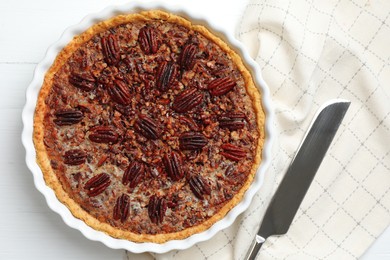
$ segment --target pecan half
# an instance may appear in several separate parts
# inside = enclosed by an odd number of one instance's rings
[[[117,64],[120,60],[120,48],[116,37],[112,34],[109,35],[101,39],[102,50],[105,60],[109,65],[113,65]]]
[[[159,48],[159,44],[158,35],[156,29],[147,25],[140,29],[138,37],[138,41],[142,50],[145,54],[153,54],[157,52]]]
[[[203,99],[203,94],[199,92],[196,88],[188,88],[180,93],[175,99],[173,102],[173,106],[172,107],[176,112],[183,113],[188,111],[202,103]]]
[[[185,70],[190,70],[193,68],[195,61],[195,54],[197,53],[198,49],[196,45],[192,43],[185,45],[179,57],[178,62],[182,71]]]
[[[77,149],[73,149],[75,150],[70,150],[66,151],[63,157],[64,157],[64,163],[68,165],[80,165],[84,163],[86,163],[85,162],[87,155],[83,150]]]
[[[144,164],[143,164],[139,162],[135,161],[131,163],[125,171],[122,179],[122,183],[125,185],[128,185],[129,183],[129,187],[132,188],[136,187],[141,180],[145,171],[145,169]]]
[[[90,131],[89,138],[92,141],[98,143],[110,143],[112,144],[117,142],[119,137],[117,132],[110,126],[95,126],[88,130]]]
[[[57,110],[54,114],[56,118],[53,121],[55,124],[61,126],[70,125],[78,123],[82,120],[84,116],[82,111],[74,109],[60,109],[62,110]]]
[[[231,113],[226,113],[218,117],[219,126],[222,128],[226,128],[232,131],[241,129],[245,127],[245,119],[246,117],[244,113],[240,112],[229,112]]]
[[[171,151],[173,152],[167,153],[165,154],[162,161],[165,167],[165,170],[170,178],[175,181],[179,180],[184,176],[184,172],[182,168],[182,162],[181,157],[178,153]]]
[[[187,132],[185,133],[184,133],[179,137],[180,147],[181,150],[198,150],[203,148],[208,142],[207,138],[201,133],[197,132]]]
[[[149,117],[145,115],[140,115],[135,123],[134,127],[137,132],[145,137],[149,139],[154,139],[152,140],[158,139],[160,135],[160,131],[159,127],[156,122]]]
[[[214,96],[220,96],[225,94],[232,90],[236,85],[236,82],[230,77],[226,77],[222,78],[218,78],[211,81],[208,85],[208,90],[209,90],[211,95]]]
[[[121,220],[122,223],[126,221],[128,217],[130,210],[129,206],[130,204],[130,197],[126,194],[122,194],[121,196],[117,198],[115,206],[114,205],[113,216],[114,220]]]
[[[96,175],[87,181],[83,188],[87,190],[87,192],[88,196],[93,197],[98,195],[102,193],[111,183],[111,181],[109,175],[106,173],[101,173],[97,175]]]
[[[226,143],[221,146],[221,147],[223,150],[224,151],[219,153],[228,159],[235,161],[239,161],[245,158],[246,156],[246,152],[243,148],[229,143]]]
[[[167,203],[165,199],[161,197],[156,197],[158,196],[153,195],[150,199],[148,206],[148,214],[150,219],[152,223],[158,224],[162,223],[166,212],[167,207]]]
[[[175,65],[171,62],[163,61],[159,66],[158,71],[157,69],[156,80],[157,78],[156,84],[157,88],[161,90],[162,91],[167,91],[171,84],[173,84],[175,78],[177,74],[177,69]]]
[[[93,77],[91,73],[83,72],[85,73],[79,73],[73,72],[69,75],[68,79],[69,83],[80,89],[85,91],[89,91],[93,90],[96,86],[96,81],[94,77]]]
[[[126,83],[123,81],[115,78],[114,83],[108,84],[108,92],[113,101],[122,105],[129,105],[131,101],[131,95],[130,90]]]
[[[210,195],[211,193],[211,189],[207,182],[199,175],[195,176],[193,176],[188,180],[190,188],[196,197],[200,199],[204,199],[204,195]]]
[[[180,123],[182,123],[186,125],[191,129],[189,130],[195,131],[199,131],[200,129],[197,123],[191,118],[183,116],[180,116],[179,119]]]

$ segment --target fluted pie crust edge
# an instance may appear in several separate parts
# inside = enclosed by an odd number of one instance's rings
[[[173,14],[158,10],[154,10],[131,14],[118,15],[108,20],[97,23],[82,33],[74,37],[69,44],[65,46],[57,56],[53,64],[46,73],[42,87],[39,94],[34,117],[34,129],[33,138],[35,147],[37,154],[37,162],[43,173],[44,180],[49,187],[53,189],[60,202],[67,206],[73,215],[77,218],[82,220],[89,226],[96,230],[101,231],[113,237],[127,240],[135,242],[144,242],[163,243],[172,240],[178,240],[186,238],[192,235],[206,230],[218,221],[225,217],[228,212],[241,201],[246,191],[250,186],[258,168],[262,158],[262,149],[264,144],[265,132],[264,128],[265,120],[265,116],[261,101],[261,97],[258,89],[255,85],[251,75],[239,55],[235,52],[222,40],[209,31],[208,29],[201,25],[195,25],[186,19]],[[128,231],[118,229],[106,223],[101,222],[84,210],[66,193],[51,166],[44,142],[44,116],[47,110],[45,100],[50,91],[55,73],[63,66],[74,52],[83,44],[91,39],[94,35],[116,26],[134,21],[149,21],[156,19],[178,24],[200,33],[216,44],[226,53],[231,57],[232,61],[236,64],[244,79],[245,83],[246,91],[251,100],[256,117],[259,134],[258,142],[255,155],[250,173],[244,184],[240,190],[221,210],[199,225],[188,228],[178,232],[150,235],[152,234],[139,234]]]

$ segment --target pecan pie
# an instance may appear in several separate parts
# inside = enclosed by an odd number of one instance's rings
[[[260,99],[260,94],[240,57],[224,42],[203,26],[195,25],[183,18],[163,11],[153,10],[134,14],[120,15],[96,24],[73,39],[58,55],[45,77],[39,96],[34,119],[34,141],[37,153],[37,160],[42,170],[46,182],[54,191],[59,200],[67,206],[74,216],[86,222],[89,226],[115,237],[137,242],[150,242],[161,243],[174,239],[181,239],[205,230],[222,218],[239,202],[250,185],[260,161],[264,138],[264,114]]]

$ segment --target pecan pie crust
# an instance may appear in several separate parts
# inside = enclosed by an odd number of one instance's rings
[[[74,38],[58,55],[46,74],[39,95],[34,118],[34,142],[37,153],[37,161],[42,171],[46,184],[54,190],[58,199],[67,206],[75,217],[81,219],[88,225],[111,236],[136,242],[150,242],[161,243],[175,239],[182,239],[205,230],[222,218],[240,201],[252,182],[256,171],[261,161],[261,154],[264,141],[264,115],[259,92],[241,59],[227,44],[201,25],[195,25],[182,17],[157,10],[151,10],[134,14],[120,15],[94,25]],[[143,79],[130,76],[139,53],[145,56],[153,56],[150,67],[141,63],[139,70],[146,70]],[[211,48],[230,64],[230,71],[219,67],[218,57],[207,57],[213,51],[200,53],[202,48]],[[170,39],[163,39],[156,28],[167,29],[163,33],[177,37],[176,42],[169,46]],[[119,46],[117,41],[127,37],[134,40],[132,44]],[[193,69],[199,74],[206,73],[207,83],[194,76]],[[99,65],[98,73],[79,74]],[[91,45],[102,54],[97,54],[87,48]],[[126,35],[126,28],[138,35]],[[72,96],[68,97],[66,91],[70,85]],[[79,71],[72,73],[72,63]],[[85,60],[76,58],[93,55]],[[65,74],[68,82],[60,81]],[[89,64],[92,60],[100,64]],[[61,84],[69,86],[64,89]]]

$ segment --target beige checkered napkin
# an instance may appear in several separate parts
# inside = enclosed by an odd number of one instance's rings
[[[266,1],[262,0],[252,0],[247,8],[239,30],[239,37],[250,49],[262,69],[264,77],[270,88],[276,109],[276,124],[279,134],[279,141],[273,164],[268,174],[270,179],[275,178],[277,184],[294,152],[315,110],[328,99],[337,98],[349,99],[352,103],[343,124],[338,133],[287,235],[277,238],[270,238],[261,250],[260,259],[353,259],[359,257],[387,226],[390,220],[390,116],[390,69],[389,65],[390,51],[390,1],[341,0],[337,1],[279,0]],[[257,210],[256,205],[261,205],[263,197],[254,202],[246,217],[255,219],[262,210]],[[243,254],[237,250],[234,255],[238,258]],[[243,230],[250,221],[246,221],[242,226]],[[239,234],[245,235],[240,229]]]
[[[276,111],[276,126],[278,138],[273,150],[274,159],[266,175],[264,185],[255,197],[249,209],[229,228],[218,233],[214,238],[183,251],[174,251],[161,255],[153,255],[158,259],[242,259],[257,228],[269,200],[281,179],[305,132],[315,112],[325,101],[335,98],[349,99],[352,103],[340,128],[293,222],[287,235],[268,238],[259,255],[261,259],[357,259],[390,223],[390,98],[390,1],[336,0],[332,1],[314,0],[251,0],[239,26],[238,38],[245,43],[260,66],[264,77],[270,88]]]

